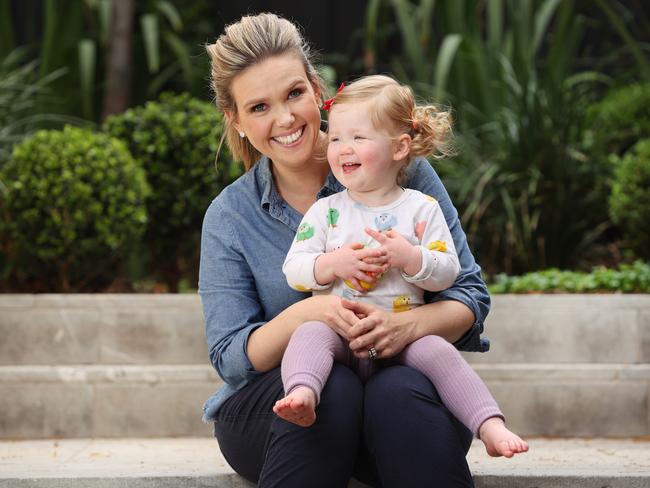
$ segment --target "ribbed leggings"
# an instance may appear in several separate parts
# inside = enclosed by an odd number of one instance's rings
[[[480,425],[488,418],[497,416],[503,418],[503,414],[482,380],[462,357],[455,347],[441,337],[430,335],[413,342],[390,362],[414,368],[422,373],[431,381],[444,403],[454,416],[477,435]],[[312,321],[301,325],[293,334],[283,357],[281,368],[284,390],[288,393],[301,386],[307,386],[315,392],[317,403],[335,361],[354,368],[364,381],[379,367],[383,361],[359,360],[353,356],[346,341],[323,322]]]

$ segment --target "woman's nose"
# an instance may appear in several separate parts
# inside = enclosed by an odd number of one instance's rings
[[[278,125],[281,127],[291,127],[295,120],[295,116],[289,106],[286,105],[280,108],[280,112],[278,115]]]

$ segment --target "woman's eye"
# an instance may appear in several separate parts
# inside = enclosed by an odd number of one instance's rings
[[[302,94],[302,90],[300,89],[293,89],[289,94],[289,98],[295,98],[301,95]]]
[[[265,110],[266,106],[265,104],[258,104],[251,107],[251,112],[261,112]]]

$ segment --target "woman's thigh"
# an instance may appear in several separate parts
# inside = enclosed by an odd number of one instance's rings
[[[357,477],[375,486],[386,488],[434,486],[438,488],[448,488],[474,487],[466,458],[472,439],[472,433],[456,419],[452,415],[442,403],[433,385],[423,374],[409,367],[397,365],[378,370],[368,381],[365,388],[364,407],[364,449]]]
[[[237,473],[263,487],[278,487],[287,488],[308,486],[329,488],[346,487],[357,456],[361,436],[363,387],[357,376],[349,368],[335,364],[321,396],[321,401],[316,411],[317,416],[316,423],[308,428],[300,427],[278,418],[271,410],[273,405],[283,394],[279,368],[271,371],[229,399],[220,409],[215,426],[215,433],[225,458]]]

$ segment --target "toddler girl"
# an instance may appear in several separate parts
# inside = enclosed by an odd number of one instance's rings
[[[327,157],[333,174],[347,190],[319,200],[305,214],[283,266],[289,285],[296,290],[336,294],[346,299],[369,302],[383,309],[399,312],[424,304],[424,290],[434,292],[446,289],[454,283],[460,269],[453,241],[441,210],[435,199],[399,185],[401,175],[412,158],[432,154],[439,156],[447,153],[446,142],[451,131],[449,115],[431,106],[416,106],[412,90],[385,76],[368,76],[342,88],[325,106],[330,110]],[[369,346],[367,359],[353,356],[346,340],[322,322],[307,322],[295,330],[283,358],[281,371],[286,396],[275,404],[274,412],[286,420],[305,427],[314,424],[316,407],[334,360],[352,366],[365,380],[384,360],[416,368],[428,377],[450,411],[484,442],[489,455],[509,457],[528,450],[527,443],[506,428],[503,415],[484,384],[453,346],[441,337],[430,335],[413,342],[393,358],[382,357],[381,343]]]

